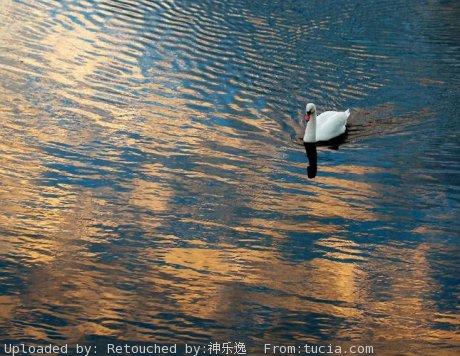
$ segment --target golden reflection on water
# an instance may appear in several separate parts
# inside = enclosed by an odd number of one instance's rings
[[[13,151],[8,160],[3,154],[2,178],[12,172],[24,178],[19,181],[15,177],[3,180],[2,200],[8,203],[3,206],[2,225],[13,227],[19,223],[23,228],[30,226],[45,233],[46,239],[21,236],[10,238],[0,246],[3,256],[13,251],[35,266],[35,273],[29,276],[26,294],[19,296],[2,296],[1,319],[7,321],[18,317],[15,310],[46,305],[73,306],[75,313],[84,315],[83,321],[71,314],[66,314],[69,325],[57,329],[70,340],[75,341],[90,333],[147,341],[151,337],[134,326],[125,327],[122,336],[116,330],[128,313],[131,318],[155,323],[155,316],[134,311],[160,306],[165,293],[179,311],[187,315],[224,322],[232,319],[233,307],[226,308],[221,305],[233,305],[232,284],[248,286],[249,290],[236,298],[292,313],[315,313],[354,322],[352,337],[359,339],[370,332],[376,340],[388,342],[415,339],[434,341],[438,339],[455,340],[456,336],[453,331],[432,328],[432,321],[447,319],[449,323],[458,325],[458,321],[438,313],[435,306],[426,302],[428,293],[436,292],[436,282],[431,278],[426,256],[430,248],[429,244],[421,245],[415,250],[379,246],[375,251],[373,260],[363,257],[361,247],[354,241],[333,237],[342,228],[338,225],[316,222],[293,225],[289,220],[273,222],[262,218],[253,218],[235,227],[236,232],[257,231],[282,240],[286,232],[308,230],[331,235],[315,243],[331,250],[322,258],[296,263],[286,260],[275,246],[265,251],[222,245],[210,246],[198,241],[194,243],[202,246],[183,248],[148,249],[140,252],[139,259],[147,261],[162,261],[166,264],[158,270],[155,264],[136,276],[152,287],[137,294],[122,290],[106,282],[111,270],[128,274],[121,263],[114,261],[108,265],[97,262],[94,255],[81,246],[81,242],[94,240],[99,232],[94,226],[95,221],[114,227],[119,225],[120,214],[112,215],[103,196],[112,196],[111,190],[72,189],[63,196],[60,188],[46,187],[44,191],[35,190],[37,180],[46,169],[44,156],[23,143],[3,142],[2,152]],[[257,210],[270,208],[292,216],[300,209],[310,216],[326,218],[336,216],[349,219],[363,219],[371,221],[379,218],[367,203],[352,205],[349,199],[338,199],[337,194],[351,198],[358,192],[367,197],[378,195],[371,184],[327,177],[321,180],[321,185],[306,187],[300,184],[286,184],[307,194],[302,200],[298,195],[285,193],[278,196],[267,196],[265,188],[269,181],[254,172],[245,171],[255,180],[251,188],[260,187],[261,193],[252,192],[248,205]],[[171,203],[176,191],[166,183],[172,180],[168,172],[161,164],[147,164],[138,168],[159,181],[132,180],[132,190],[126,196],[127,204],[166,213],[174,209]],[[200,139],[198,128],[185,130],[180,125],[170,124],[165,133],[159,125],[144,132],[170,143],[170,135],[184,135],[186,142],[194,146]],[[374,288],[372,275],[381,274],[388,284],[386,293],[397,298],[380,301],[372,295]],[[30,325],[22,329],[23,336],[46,340],[48,335],[39,328]],[[153,234],[161,219],[152,225],[152,219],[139,219],[137,224]],[[11,159],[15,152],[28,152],[31,157],[35,151],[37,158],[30,162]],[[197,151],[204,160],[214,154],[207,146]],[[336,330],[339,337],[350,337],[349,326]],[[231,147],[239,147],[246,142],[229,139],[224,142]],[[216,222],[194,220],[200,224],[220,227]],[[351,259],[364,261],[363,265],[347,262]],[[390,256],[405,261],[395,265]],[[30,201],[40,202],[34,209],[28,205]],[[40,133],[31,129],[31,138]],[[359,174],[356,166],[350,170]],[[303,341],[300,333],[297,341]],[[261,288],[260,292],[250,288]]]
[[[90,334],[150,342],[153,336],[162,341],[180,341],[180,333],[199,333],[200,325],[170,326],[159,312],[177,312],[183,316],[214,320],[229,328],[237,323],[235,312],[252,315],[251,304],[257,304],[289,316],[316,314],[331,320],[342,320],[333,328],[324,326],[326,332],[340,339],[371,339],[381,343],[409,340],[459,342],[454,330],[435,328],[434,321],[458,327],[459,317],[442,313],[429,297],[441,288],[433,277],[428,255],[432,246],[428,243],[412,247],[367,244],[343,237],[343,222],[378,221],[383,217],[373,208],[383,191],[374,183],[345,178],[347,173],[359,177],[382,171],[376,168],[353,165],[325,166],[321,168],[327,174],[313,183],[273,182],[270,175],[283,169],[277,146],[245,138],[237,126],[210,126],[198,120],[206,116],[201,110],[192,108],[179,94],[193,94],[193,89],[182,87],[168,91],[161,79],[150,82],[141,102],[137,97],[111,93],[102,98],[94,76],[102,69],[112,75],[111,85],[145,79],[133,57],[138,52],[125,46],[133,37],[97,33],[98,27],[81,15],[76,16],[85,26],[74,26],[63,18],[38,36],[37,43],[44,46],[39,57],[25,55],[28,49],[25,43],[16,43],[14,53],[5,56],[19,63],[2,71],[10,83],[26,83],[31,72],[42,81],[26,91],[0,86],[2,130],[0,144],[0,199],[2,203],[0,225],[6,227],[8,236],[0,243],[0,255],[9,260],[15,257],[28,267],[23,294],[0,295],[0,321],[9,327],[12,337],[50,340],[50,328],[69,342],[75,342]],[[170,167],[165,161],[139,163],[134,169],[144,174],[123,182],[125,191],[110,187],[86,187],[73,181],[44,184],[46,175],[62,173],[50,163],[89,168],[96,164],[50,153],[42,148],[64,143],[73,155],[81,153],[82,146],[99,140],[112,144],[103,151],[85,152],[85,159],[112,159],[114,163],[122,162],[120,147],[138,148],[143,154],[171,160],[194,155],[193,168]],[[258,234],[271,240],[269,246],[240,246],[232,240],[209,241],[191,238],[183,248],[179,234],[159,232],[184,211],[190,214],[179,221],[214,229],[217,236],[225,228],[242,235]],[[320,256],[298,261],[287,258],[283,246],[290,233],[302,233],[321,252]],[[12,32],[22,33],[37,23],[50,25],[46,13],[35,10],[30,14],[0,27],[0,41],[12,45]],[[220,118],[237,121],[267,140],[278,125],[268,117],[237,117],[223,113]],[[211,208],[218,218],[199,217],[200,205],[182,205],[175,200],[181,197],[181,188],[187,189],[201,202],[207,202],[206,193],[214,193],[219,203]],[[120,242],[115,230],[128,221],[143,233],[149,242],[130,245],[135,239]],[[85,178],[117,180],[120,168],[109,166],[100,171],[80,174]],[[65,325],[44,326],[35,322],[29,310],[62,318]],[[275,219],[262,216],[238,217],[236,206],[259,212],[277,212],[282,217]],[[14,13],[18,3],[3,0],[0,5],[3,14]],[[66,118],[71,112],[76,121],[62,127],[54,119]],[[140,134],[143,142],[115,134],[120,131]],[[226,184],[229,197],[219,189],[204,184],[211,182]],[[293,336],[299,342],[315,338],[299,332]],[[157,65],[170,69],[173,58],[165,58]],[[267,24],[259,18],[250,18],[250,23],[266,28]],[[426,345],[411,343],[412,351],[422,352]],[[211,103],[197,99],[202,108],[213,108]],[[155,335],[156,327],[169,330],[165,335]],[[385,282],[381,296],[375,291],[381,281]],[[235,154],[232,149],[251,153],[251,157]],[[46,103],[55,108],[53,115],[45,111]],[[292,178],[306,178],[299,173],[286,173]],[[112,67],[121,61],[127,71]],[[129,259],[135,259],[139,267],[133,270]],[[62,107],[65,100],[79,104]],[[309,220],[295,221],[299,213]],[[255,116],[260,114],[251,108],[247,111]],[[309,321],[299,320],[299,329]],[[365,48],[356,55],[364,56]],[[73,178],[79,174],[67,172]],[[12,323],[24,319],[24,324]]]
[[[231,288],[231,284],[235,283],[273,290],[275,293],[257,292],[253,291],[242,297],[247,300],[251,300],[271,308],[282,308],[289,312],[314,312],[343,317],[353,317],[358,312],[351,307],[333,306],[335,302],[353,303],[355,273],[360,273],[350,264],[346,264],[320,259],[316,259],[308,263],[303,263],[296,265],[283,260],[275,251],[258,251],[246,249],[232,249],[176,248],[168,250],[163,258],[168,266],[165,271],[181,281],[182,287],[186,286],[184,293],[178,293],[176,303],[186,313],[204,318],[223,319],[231,317],[231,309],[224,313],[219,306],[228,302],[227,294]]]

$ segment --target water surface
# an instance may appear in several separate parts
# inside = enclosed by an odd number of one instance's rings
[[[378,354],[454,354],[459,348],[458,286],[460,151],[458,111],[460,8],[457,1],[267,1],[1,0],[0,13],[0,340],[41,344],[129,342],[195,343],[206,344],[210,341],[240,341],[257,351],[264,342],[287,344],[373,344]],[[353,133],[338,151],[320,147],[318,174],[314,180],[307,179],[305,150],[294,143],[306,102],[314,102],[319,111],[352,108]]]

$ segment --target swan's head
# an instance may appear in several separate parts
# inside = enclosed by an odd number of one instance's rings
[[[309,121],[312,114],[316,113],[316,108],[315,104],[311,103],[308,103],[306,106],[306,110],[305,121]]]

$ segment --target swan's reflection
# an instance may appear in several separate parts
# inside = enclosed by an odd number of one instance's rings
[[[302,141],[303,145],[305,149],[308,160],[308,165],[307,170],[308,178],[315,178],[317,173],[317,146],[324,146],[330,149],[334,150],[338,150],[340,145],[346,142],[348,135],[348,131],[349,127],[347,125],[347,131],[342,135],[332,140],[326,141],[322,141],[314,143],[309,143]]]
[[[315,178],[317,173],[317,154],[316,143],[311,143],[303,142],[306,152],[309,164],[307,168],[308,179],[309,178]]]

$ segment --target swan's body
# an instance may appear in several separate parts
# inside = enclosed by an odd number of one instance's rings
[[[346,129],[347,120],[350,114],[348,109],[342,112],[334,111],[327,111],[317,116],[315,104],[307,104],[305,119],[307,123],[303,140],[304,142],[311,143],[322,141],[329,141],[345,133]]]

